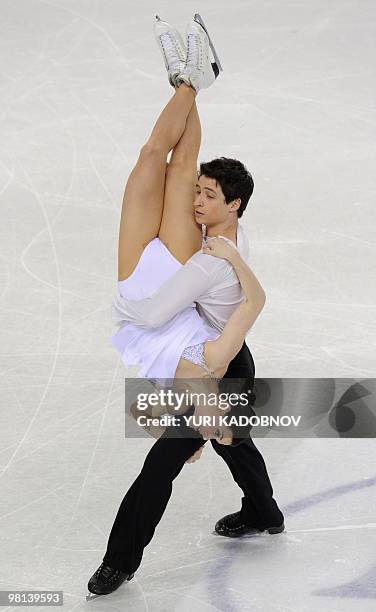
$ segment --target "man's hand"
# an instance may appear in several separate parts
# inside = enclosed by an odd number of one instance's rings
[[[202,445],[190,458],[186,460],[186,463],[192,463],[196,461],[200,458],[204,448],[204,445]]]

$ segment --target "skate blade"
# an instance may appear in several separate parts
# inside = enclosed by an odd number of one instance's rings
[[[89,592],[88,592],[86,596],[86,600],[87,602],[95,599],[102,596],[102,594],[96,594]]]
[[[201,25],[201,26],[205,31],[208,37],[209,43],[211,49],[216,63],[218,67],[219,71],[223,71],[223,69],[217,53],[213,43],[206,27],[202,18],[200,14],[196,13],[194,16],[194,21],[195,21]]]
[[[168,25],[169,25],[168,22],[167,22],[161,18],[160,17],[159,15],[155,14],[155,18],[156,22],[159,22],[164,23]]]

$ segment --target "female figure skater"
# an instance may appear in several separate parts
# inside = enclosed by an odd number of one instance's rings
[[[220,71],[219,59],[212,65],[209,56],[210,40],[200,18],[189,23],[187,35],[188,47],[185,65],[170,67],[170,82],[175,82],[175,93],[159,117],[148,140],[142,148],[138,160],[127,181],[122,207],[119,235],[118,264],[118,290],[120,296],[134,300],[141,299],[151,294],[173,275],[202,247],[202,226],[196,222],[194,212],[194,196],[197,179],[197,160],[200,142],[197,132],[200,128],[195,98],[199,90],[213,84]],[[196,379],[209,377],[219,379],[225,374],[229,364],[241,348],[246,334],[258,316],[265,301],[265,294],[260,284],[231,241],[218,237],[208,239],[203,249],[205,254],[226,259],[232,264],[241,284],[246,299],[235,310],[220,334],[200,316],[193,303],[178,313],[169,321],[155,329],[148,329],[125,322],[111,338],[126,366],[139,365],[139,376],[158,380],[180,378]],[[156,29],[165,57],[173,57],[179,42],[179,35],[175,29],[172,43],[171,26],[158,19]],[[226,205],[235,213],[240,203],[238,198]],[[222,443],[231,443],[230,437],[222,435]],[[172,149],[171,161],[166,165],[166,157]],[[193,126],[186,126],[189,120]]]

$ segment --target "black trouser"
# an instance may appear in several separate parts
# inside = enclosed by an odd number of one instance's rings
[[[190,432],[190,437],[177,436],[175,428],[166,428],[165,432],[155,443],[147,455],[142,470],[126,494],[120,506],[110,534],[106,553],[102,560],[107,564],[128,573],[136,571],[140,564],[145,546],[149,543],[168,503],[172,490],[172,482],[181,471],[187,459],[205,443],[199,432]],[[225,460],[235,480],[244,493],[241,511],[247,522],[260,529],[281,524],[284,518],[273,497],[273,491],[263,458],[251,439],[248,439],[237,446],[227,446],[211,440],[214,450]],[[242,349],[230,364],[225,376],[235,378],[249,378],[253,382],[255,373],[253,360],[249,350],[244,342]]]

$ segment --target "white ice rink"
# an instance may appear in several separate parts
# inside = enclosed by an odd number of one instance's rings
[[[286,533],[233,540],[211,535],[217,518],[239,509],[241,493],[222,461],[207,444],[200,462],[186,466],[175,482],[173,496],[134,580],[111,594],[86,603],[87,581],[101,561],[119,504],[141,466],[151,440],[124,440],[123,429],[124,368],[109,340],[111,334],[110,303],[116,284],[118,221],[125,182],[158,115],[172,92],[153,34],[154,13],[182,28],[195,11],[203,14],[225,69],[216,83],[196,98],[202,125],[201,162],[222,155],[242,160],[254,176],[255,190],[242,221],[250,239],[252,262],[268,296],[265,309],[247,338],[259,377],[376,377],[375,268],[376,3],[372,0],[280,0],[173,2],[109,0],[2,0],[0,7],[0,157],[1,431],[0,590],[64,590],[64,610],[155,612],[169,611],[366,612],[376,609],[376,468],[374,439],[254,439],[268,467],[276,499],[285,515]]]

